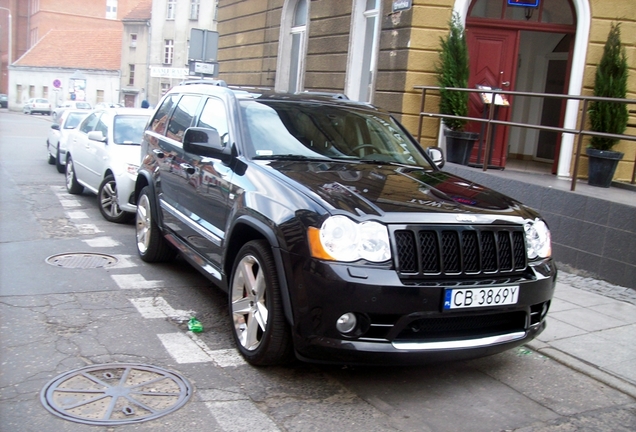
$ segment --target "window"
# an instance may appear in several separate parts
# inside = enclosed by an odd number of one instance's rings
[[[104,90],[97,90],[96,95],[96,103],[99,103],[104,102]]]
[[[130,48],[136,48],[137,46],[137,34],[130,34]]]
[[[277,90],[292,92],[293,93],[301,91],[304,87],[303,79],[307,40],[306,39],[309,11],[309,2],[306,0],[288,0],[284,9],[281,28],[279,64],[277,68],[281,71],[280,78],[276,84]]]
[[[171,87],[169,83],[161,83],[161,96],[165,95]]]
[[[165,42],[164,47],[164,59],[163,64],[170,65],[171,65],[173,61],[174,45],[174,41],[172,40],[168,40],[168,39],[163,42]]]
[[[32,85],[30,85],[29,88],[29,98],[34,98],[35,96],[35,87]]]
[[[133,64],[129,64],[129,74],[128,85],[132,86],[133,84],[134,86],[135,69],[135,65]]]
[[[196,95],[186,95],[181,98],[168,124],[166,135],[169,138],[182,142],[183,135],[185,131],[191,124],[195,113],[201,99],[201,97]]]
[[[200,8],[200,0],[191,0],[190,3],[190,20],[198,20]]]
[[[157,111],[151,123],[152,131],[162,134],[164,133],[167,119],[174,105],[178,99],[178,95],[174,94],[172,96],[168,96],[163,102]],[[162,88],[163,90],[163,83]]]
[[[107,0],[106,5],[106,19],[110,19],[112,20],[117,19],[117,12],[118,0]]]
[[[40,0],[31,0],[31,13],[34,14],[40,10]]]
[[[29,44],[30,42],[30,47],[33,47],[38,41],[38,28],[36,27],[34,28],[32,28],[30,32],[30,39]]]
[[[202,127],[215,129],[218,132],[222,142],[225,146],[229,141],[229,135],[228,137],[229,129],[225,106],[222,101],[218,99],[211,98],[207,100],[201,114],[197,126]]]
[[[84,120],[80,126],[79,130],[84,133],[88,135],[88,132],[92,131],[97,123],[99,118],[97,113],[92,113],[94,114],[91,114]]]
[[[352,16],[352,28],[350,38],[350,50],[349,55],[345,91],[348,97],[354,100],[372,102],[378,51],[378,43],[380,28],[380,21],[379,17],[381,8],[380,0],[356,0]]]
[[[46,99],[48,99],[49,95],[49,90],[48,86],[43,86],[42,93],[42,97]]]
[[[16,85],[16,103],[21,103],[22,92],[23,90],[21,85]]]
[[[167,3],[166,19],[169,20],[173,20],[175,19],[176,1],[177,0],[168,0]]]

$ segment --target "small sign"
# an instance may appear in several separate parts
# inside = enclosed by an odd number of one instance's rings
[[[213,75],[215,72],[215,64],[211,63],[195,62],[194,67],[194,72],[196,73]]]
[[[59,89],[61,86],[61,81],[59,79],[55,79],[53,82],[53,87],[57,89]]]
[[[150,69],[150,73],[151,77],[156,78],[161,78],[182,79],[188,76],[189,70],[186,68],[157,67],[152,67],[151,65]]]
[[[392,8],[392,12],[406,11],[407,10],[411,9],[412,5],[412,0],[393,0]]]
[[[528,7],[537,8],[540,0],[508,0],[507,3],[510,6],[515,6]]]

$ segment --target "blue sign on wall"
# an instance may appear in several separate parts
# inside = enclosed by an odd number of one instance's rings
[[[409,10],[412,6],[412,0],[394,0],[392,6],[392,12],[395,12]]]

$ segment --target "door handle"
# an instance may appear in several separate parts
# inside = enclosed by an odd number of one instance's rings
[[[194,167],[190,165],[185,163],[181,163],[180,166],[183,170],[187,173],[191,175],[195,173],[195,169]]]
[[[164,158],[165,155],[163,151],[159,149],[152,149],[153,153],[159,158]]]
[[[502,87],[509,87],[510,85],[510,81],[506,81],[502,82]]]

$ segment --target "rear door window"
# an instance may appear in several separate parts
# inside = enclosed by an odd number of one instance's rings
[[[94,129],[97,123],[99,118],[97,113],[92,113],[84,120],[80,126],[80,131],[86,134]]]

